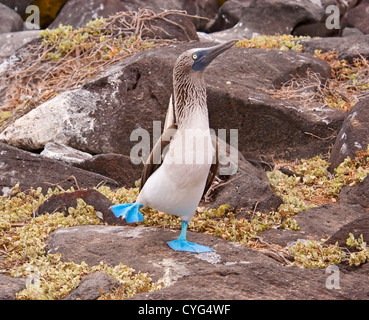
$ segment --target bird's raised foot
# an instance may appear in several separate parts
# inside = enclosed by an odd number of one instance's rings
[[[144,206],[140,203],[126,203],[122,204],[118,204],[110,207],[111,210],[117,218],[121,217],[126,219],[127,223],[136,223],[140,222],[144,220],[144,217],[139,210],[139,209]]]
[[[210,252],[214,251],[211,248],[198,244],[186,241],[186,240],[177,239],[172,241],[168,242],[169,247],[176,251],[181,251],[197,253]]]

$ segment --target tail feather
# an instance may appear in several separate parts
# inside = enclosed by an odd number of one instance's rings
[[[122,217],[123,220],[125,218],[128,223],[136,223],[140,222],[144,220],[143,216],[139,210],[139,209],[144,206],[140,203],[126,203],[122,204],[118,204],[110,207],[110,209],[114,214],[117,218]]]

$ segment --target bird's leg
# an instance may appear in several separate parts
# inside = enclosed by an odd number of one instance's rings
[[[110,207],[111,210],[117,218],[122,216],[122,219],[126,218],[127,223],[136,223],[140,222],[144,220],[144,218],[139,209],[143,207],[143,204],[139,203],[135,202],[137,203],[128,203],[118,204]]]
[[[180,235],[178,239],[168,242],[168,244],[173,250],[178,251],[184,251],[197,253],[208,252],[214,251],[211,248],[198,244],[190,242],[187,241],[186,236],[188,222],[184,221],[182,221],[182,227]]]

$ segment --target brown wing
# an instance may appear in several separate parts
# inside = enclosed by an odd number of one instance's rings
[[[141,177],[141,181],[139,190],[141,190],[148,179],[160,166],[162,162],[164,157],[163,152],[169,149],[165,149],[170,143],[175,131],[177,127],[174,123],[164,130],[164,131],[160,138],[156,143],[152,150],[146,163],[145,164]]]
[[[215,146],[216,152],[215,157],[216,157],[215,161],[216,162],[211,165],[209,173],[205,187],[203,195],[204,196],[207,192],[211,186],[214,180],[218,170],[219,164],[219,158],[218,147],[218,143],[219,142],[215,141]]]

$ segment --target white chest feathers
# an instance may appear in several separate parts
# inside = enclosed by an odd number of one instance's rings
[[[209,128],[199,129],[184,129],[178,130],[170,144],[162,165],[154,172],[146,182],[141,192],[137,201],[163,212],[182,216],[182,220],[190,220],[194,213],[202,196],[211,165],[213,161],[215,150],[212,144]]]

